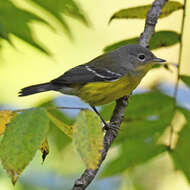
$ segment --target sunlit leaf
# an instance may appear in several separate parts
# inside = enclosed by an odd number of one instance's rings
[[[30,1],[36,4],[47,11],[49,13],[54,16],[57,20],[65,29],[70,36],[71,34],[70,28],[68,25],[65,19],[64,15],[67,15],[75,18],[81,21],[86,25],[88,25],[88,21],[84,13],[79,5],[73,0],[45,0],[47,1],[41,0],[28,0],[26,1]]]
[[[190,169],[189,165],[190,155],[190,122],[188,122],[183,128],[178,135],[179,135],[179,138],[177,142],[176,146],[174,150],[169,152],[173,160],[176,170],[179,170],[183,172],[190,184]]]
[[[20,114],[11,121],[8,126],[6,130],[2,141],[0,145],[0,156],[2,164],[4,168],[8,173],[12,180],[13,184],[15,184],[23,169],[27,166],[34,156],[36,152],[39,148],[44,138],[47,134],[49,126],[49,120],[46,113],[45,109],[33,109],[24,112]]]
[[[88,110],[82,110],[77,117],[76,124],[75,122],[73,133],[73,138],[74,144],[81,158],[85,164],[87,168],[96,169],[98,165],[101,158],[101,153],[103,149],[103,134],[101,126],[101,122],[99,118],[95,113]]]
[[[151,44],[150,45],[149,49],[152,50],[157,49],[163,47],[168,47],[180,42],[180,34],[174,31],[157,31],[152,37],[149,44]],[[129,39],[120,41],[108,46],[104,48],[104,52],[107,52],[112,51],[122,46],[124,46],[130,44],[138,43],[139,39],[138,37],[137,37]]]
[[[5,131],[6,127],[11,120],[12,118],[16,116],[16,113],[11,112],[13,111],[6,110],[2,110],[4,111],[0,111],[0,135],[2,135]]]
[[[68,144],[72,142],[72,139],[69,137],[61,130],[57,127],[56,122],[52,122],[50,119],[50,129],[48,133],[48,139],[52,141],[50,142],[55,145],[59,152],[65,148]],[[64,113],[58,109],[54,107],[56,107],[57,106],[53,103],[55,102],[51,100],[49,101],[48,101],[41,103],[36,106],[41,107],[45,107],[51,115],[59,121],[58,123],[64,123],[64,125],[66,125],[70,128],[72,128],[72,126],[74,123],[74,119],[68,116]],[[52,109],[47,109],[50,108]]]
[[[133,7],[131,8],[123,9],[117,12],[110,18],[109,22],[110,22],[114,19],[131,19],[133,18],[138,19],[142,19],[146,18],[146,16],[148,12],[152,6],[153,5],[147,5],[143,6]],[[183,8],[183,6],[180,2],[174,1],[167,1],[162,11],[160,18],[163,18],[168,16],[175,11],[176,11]]]
[[[42,164],[44,162],[46,158],[49,153],[49,145],[47,139],[48,138],[44,138],[44,139],[41,145],[40,146],[40,150],[42,153]]]
[[[51,114],[52,113],[47,112],[48,116],[51,121],[52,122],[53,122],[56,127],[57,127],[68,136],[71,138],[72,138],[73,134],[73,127],[72,125],[70,126],[66,124]]]
[[[189,87],[190,87],[190,76],[184,75],[180,75],[180,79]]]

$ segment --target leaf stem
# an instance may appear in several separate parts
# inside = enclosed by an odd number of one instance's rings
[[[173,109],[173,113],[175,114],[177,106],[177,99],[179,86],[180,76],[180,71],[182,59],[183,47],[183,42],[184,28],[185,24],[186,10],[186,0],[184,0],[184,8],[182,20],[181,27],[181,38],[179,50],[178,65],[177,69],[177,73],[176,84],[175,84],[173,97],[174,97]],[[172,144],[173,141],[174,127],[172,123],[170,124],[170,128],[169,145],[169,149],[171,150],[173,149]]]

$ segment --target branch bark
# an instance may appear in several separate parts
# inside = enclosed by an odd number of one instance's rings
[[[85,190],[86,188],[92,181],[95,177],[102,163],[106,157],[108,151],[112,143],[117,136],[118,134],[118,128],[119,130],[121,124],[124,117],[124,113],[128,103],[129,96],[127,97],[128,96],[120,98],[116,102],[116,106],[115,108],[112,116],[110,122],[113,127],[106,131],[106,133],[104,137],[104,148],[102,152],[102,157],[96,170],[86,169],[81,176],[81,177],[76,180],[74,185],[72,189],[70,190]],[[154,33],[156,24],[159,17],[161,13],[161,11],[163,7],[168,0],[155,0],[152,5],[152,7],[149,11],[146,18],[146,21],[144,30],[140,37],[139,42],[139,44],[143,46],[144,47],[148,47],[149,41],[152,36]]]
[[[145,27],[143,32],[140,37],[139,41],[140,42],[138,43],[144,47],[149,47],[149,42],[151,38],[155,31],[155,27],[157,23],[158,19],[160,16],[162,9],[163,8],[165,4],[168,0],[155,0],[152,5],[152,7],[149,11],[146,18]]]

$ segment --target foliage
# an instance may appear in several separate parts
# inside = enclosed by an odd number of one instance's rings
[[[163,145],[163,142],[160,142],[160,138],[170,124],[173,117],[172,109],[173,109],[172,102],[173,104],[172,98],[168,96],[157,91],[151,91],[143,94],[133,95],[131,98],[130,103],[126,111],[124,120],[121,127],[121,130],[114,144],[121,146],[120,153],[117,158],[110,162],[103,171],[102,176],[105,177],[115,175],[124,171],[127,169],[143,163],[151,159],[161,153],[167,150],[165,145]]]
[[[23,169],[27,166],[34,156],[36,152],[39,148],[44,138],[47,134],[49,121],[45,110],[40,108],[41,109],[30,110],[26,111],[19,115],[14,118],[9,124],[5,132],[4,137],[1,143],[0,148],[0,156],[2,163],[3,167],[5,168],[12,179],[13,184],[15,184]]]
[[[4,39],[13,45],[10,36],[12,34],[17,37],[36,48],[47,55],[51,55],[51,53],[36,40],[33,35],[32,29],[30,23],[34,21],[40,22],[54,29],[55,31],[56,26],[49,23],[46,19],[46,14],[42,18],[35,14],[27,10],[22,9],[16,6],[13,1],[7,0],[1,0],[0,3],[0,38]],[[65,30],[69,36],[71,36],[71,32],[70,28],[67,23],[65,17],[61,14],[71,16],[77,19],[86,25],[88,25],[88,21],[84,13],[74,0],[50,0],[46,1],[40,0],[25,0],[28,2],[32,2],[38,5],[40,8],[45,10],[57,20],[62,26]]]
[[[110,22],[114,19],[132,19],[136,18],[138,19],[142,19],[146,18],[146,16],[152,5],[151,4],[149,5],[136,7],[125,9],[123,9],[117,12],[111,17],[109,22]],[[168,16],[175,11],[176,11],[183,8],[183,5],[180,3],[176,1],[171,1],[167,2],[162,11],[160,18],[163,18]]]

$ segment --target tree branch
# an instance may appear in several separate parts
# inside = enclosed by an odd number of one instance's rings
[[[110,123],[113,127],[106,131],[106,133],[104,137],[104,148],[102,152],[102,157],[96,170],[88,169],[87,168],[81,176],[81,177],[76,180],[72,190],[85,190],[86,188],[92,181],[95,177],[102,163],[106,157],[108,151],[112,143],[117,136],[118,134],[118,129],[119,129],[123,119],[125,110],[128,104],[129,95],[128,97],[127,97],[123,97],[117,100],[116,102],[116,106],[114,110],[113,114],[111,118]],[[161,13],[161,11],[167,0],[155,0],[152,5],[152,7],[148,13],[146,18],[146,22],[145,26],[144,31],[141,35],[138,43],[144,47],[148,47],[149,41],[153,34],[154,33],[156,24],[159,17]]]
[[[144,30],[140,37],[139,42],[139,44],[143,46],[143,47],[147,47],[149,46],[149,42],[151,38],[154,33],[156,24],[157,24],[157,21],[161,14],[162,9],[165,4],[168,0],[155,0],[152,5],[152,7],[149,11],[146,18],[146,21]]]

